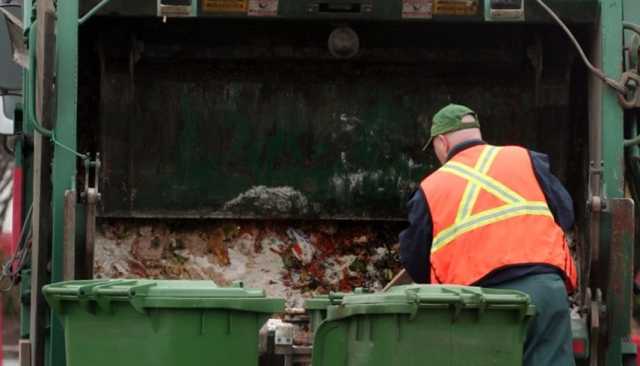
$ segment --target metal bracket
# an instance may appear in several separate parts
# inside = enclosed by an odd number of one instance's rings
[[[622,94],[618,94],[618,99],[621,106],[625,109],[631,109],[640,108],[640,75],[634,70],[630,70],[623,73],[620,81],[621,85],[624,85],[628,91],[626,95]]]
[[[99,183],[101,163],[100,156],[98,152],[94,161],[89,159],[85,161],[85,175],[84,190],[80,196],[85,200],[87,206],[86,213],[85,244],[85,253],[84,276],[92,279],[93,275],[94,251],[96,231],[96,220],[97,204],[101,199],[101,194],[99,190]],[[90,171],[93,171],[93,186],[90,185],[91,177]]]
[[[92,161],[93,160],[88,159],[84,161],[85,173],[84,190],[81,195],[82,198],[86,200],[86,202],[90,204],[94,204],[101,199],[101,194],[99,190],[99,174],[101,166],[100,153],[96,153],[96,159]],[[94,184],[92,187],[90,183],[91,179],[90,172],[93,167],[93,180]]]
[[[632,44],[627,50],[626,60],[625,61],[627,70],[622,75],[619,83],[627,89],[627,94],[618,94],[619,101],[622,107],[626,109],[631,109],[640,108],[640,66],[638,63],[638,57],[640,56],[640,52],[638,43],[638,37],[640,37],[640,26],[629,22],[623,22],[623,29],[631,31],[635,33]]]
[[[597,176],[600,177],[599,181],[602,182],[604,169],[604,164],[601,160],[598,165],[593,161],[591,161],[589,169],[588,186],[588,197],[586,207],[593,212],[600,212],[608,210],[608,202],[604,188],[603,183],[601,188],[599,191],[603,194],[594,194],[592,186],[593,178]]]

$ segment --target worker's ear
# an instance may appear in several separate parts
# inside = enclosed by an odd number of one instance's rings
[[[447,139],[446,135],[439,135],[435,138],[439,139],[439,141],[442,147],[443,151],[448,153],[450,146],[448,138]]]

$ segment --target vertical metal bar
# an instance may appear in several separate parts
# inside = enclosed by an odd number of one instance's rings
[[[57,41],[56,59],[57,70],[56,74],[57,108],[55,132],[57,139],[63,144],[75,150],[77,143],[77,76],[78,54],[78,30],[79,0],[57,1]],[[69,189],[76,176],[76,156],[60,146],[56,145],[54,151],[52,180],[53,184],[52,199],[52,239],[51,278],[52,282],[61,281],[63,277],[64,237],[64,193]],[[63,332],[61,323],[54,313],[52,317],[50,338],[51,342],[49,365],[54,366],[65,365]]]
[[[617,101],[616,94],[610,90],[603,90],[601,98],[601,128],[602,138],[601,143],[602,149],[604,192],[608,199],[617,199],[624,196],[624,149],[623,145],[624,133],[623,112]],[[600,24],[602,36],[600,40],[602,49],[601,61],[602,69],[606,75],[616,78],[622,73],[623,55],[622,0],[600,0],[601,14]],[[622,365],[622,342],[628,337],[630,328],[630,316],[624,312],[608,318],[608,339],[605,356],[605,365]],[[615,290],[609,286],[613,283],[626,288],[626,283],[632,281],[632,274],[624,272],[610,272],[609,276],[608,285],[604,292],[607,309],[631,308],[630,298],[626,296],[615,296]],[[626,246],[611,247],[612,232],[614,228],[611,215],[601,215],[600,246],[601,256],[604,260],[600,262],[603,267],[609,263],[609,258],[623,256],[632,253],[612,253],[611,249],[624,250]]]
[[[31,270],[30,268],[21,272],[22,281],[20,289],[21,304],[20,319],[20,333],[21,337],[19,354],[20,360],[20,366],[31,365],[31,341],[25,338],[30,337],[31,317],[31,310],[30,301],[23,300],[31,297]],[[33,203],[33,157],[27,159],[27,150],[23,148],[23,142],[18,139],[15,150],[17,159],[19,157],[23,159],[24,185],[24,202],[29,205]],[[27,24],[32,8],[30,2],[23,2],[23,24]],[[26,115],[27,112],[23,110],[21,127],[24,135],[30,135],[31,131],[30,127],[26,122],[28,119]],[[24,96],[29,92],[26,82],[26,72],[22,72],[23,79],[22,83]],[[33,226],[34,234],[32,242],[32,248],[37,246],[35,239],[35,234],[36,228]],[[23,343],[28,344],[29,353],[23,353]]]
[[[616,93],[608,88],[603,92],[601,101],[602,107],[602,156],[604,163],[605,192],[609,198],[618,198],[624,196],[623,154],[624,150],[623,144],[624,138],[623,111],[618,103]],[[616,79],[622,72],[623,55],[622,7],[621,0],[601,0],[602,54],[602,70],[608,75]]]
[[[608,335],[608,342],[610,347],[620,345],[620,355],[608,355],[608,359],[616,362],[620,359],[618,365],[622,364],[622,360],[628,347],[624,347],[623,343],[630,343],[629,335],[632,310],[632,283],[631,278],[633,271],[634,219],[634,202],[630,198],[610,199],[610,210],[605,217],[612,228],[610,240],[611,251],[609,266],[611,274],[607,288],[609,297],[608,306],[616,306],[607,308],[608,322],[612,327]]]
[[[34,138],[34,157],[33,161],[34,171],[33,197],[34,201],[33,218],[33,236],[31,270],[31,283],[30,320],[31,362],[32,366],[42,366],[46,364],[48,317],[48,307],[39,289],[51,280],[47,269],[50,257],[51,229],[51,161],[53,150],[47,138],[36,132]],[[49,0],[40,0],[37,6],[37,42],[31,41],[29,47],[30,53],[38,52],[37,59],[41,62],[30,66],[38,68],[38,89],[28,82],[25,88],[25,95],[29,101],[35,96],[38,102],[37,115],[38,119],[49,129],[53,124],[53,87],[43,81],[53,79],[53,72],[54,54],[52,49],[54,29],[53,3]],[[25,111],[25,120],[35,119],[30,108]],[[25,20],[31,19],[31,7],[25,15]],[[31,2],[25,1],[25,6]],[[30,36],[30,41],[35,38]]]
[[[590,171],[588,192],[593,195],[598,197],[602,197],[602,176],[594,173],[593,168],[598,169],[602,160],[602,99],[603,89],[602,82],[593,75],[589,75],[589,149]],[[591,210],[588,224],[588,236],[589,254],[588,259],[590,262],[586,267],[590,270],[582,275],[581,281],[587,281],[586,286],[593,286],[595,294],[595,288],[600,287],[603,280],[600,271],[601,267],[599,258],[600,248],[600,216],[598,211]],[[602,29],[598,24],[595,30],[591,53],[594,61],[598,67],[602,67]]]
[[[94,253],[96,229],[97,196],[94,190],[90,189],[87,193],[85,232],[85,255],[84,274],[90,278],[93,278],[94,259],[95,259]]]
[[[66,281],[72,280],[76,278],[76,260],[75,256],[76,250],[76,190],[66,190],[64,198],[64,252],[63,279]]]

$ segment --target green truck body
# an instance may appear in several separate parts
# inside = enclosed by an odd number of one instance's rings
[[[65,363],[62,324],[45,302],[40,289],[48,283],[97,277],[211,278],[223,283],[230,278],[247,234],[251,237],[252,254],[241,258],[247,268],[260,261],[252,257],[271,254],[281,265],[268,274],[284,284],[294,280],[281,274],[281,269],[306,278],[304,289],[295,289],[296,297],[331,291],[349,291],[361,284],[382,284],[390,278],[373,276],[398,269],[393,246],[406,218],[405,199],[437,165],[434,155],[421,150],[426,140],[425,124],[438,108],[451,101],[467,104],[479,113],[485,139],[494,144],[518,144],[550,155],[552,169],[569,190],[575,202],[577,224],[571,239],[580,272],[580,289],[573,299],[577,360],[586,365],[624,365],[635,360],[635,347],[631,341],[633,279],[638,256],[634,254],[636,226],[634,200],[640,193],[640,161],[637,94],[640,38],[640,4],[634,0],[548,0],[544,2],[565,21],[590,60],[612,80],[629,79],[616,90],[592,75],[566,34],[536,0],[106,0],[24,1],[22,25],[30,63],[24,73],[21,102],[16,107],[15,159],[25,178],[16,202],[25,227],[32,226],[31,262],[25,265],[22,278],[31,278],[31,284],[24,284],[23,338],[30,340],[33,366],[61,366]],[[350,258],[334,278],[303,260],[280,252],[287,242],[311,242],[318,254]],[[201,257],[190,250],[189,237],[205,249]],[[349,236],[350,249],[341,249],[336,238]],[[258,248],[280,240],[284,243],[264,250]],[[353,279],[359,267],[366,279]],[[197,265],[180,271],[185,262]]]

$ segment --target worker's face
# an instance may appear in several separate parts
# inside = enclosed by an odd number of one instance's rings
[[[433,143],[435,153],[437,157],[441,164],[445,164],[450,147],[449,141],[445,135],[439,135],[434,138]]]

